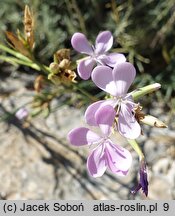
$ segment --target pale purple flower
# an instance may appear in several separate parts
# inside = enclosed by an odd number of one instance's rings
[[[144,194],[147,196],[148,194],[148,185],[147,174],[147,170],[145,161],[143,161],[145,160],[141,161],[140,172],[139,171],[140,176],[140,180],[137,186],[132,189],[131,192],[132,194],[136,194],[140,189],[142,189]]]
[[[104,31],[100,33],[99,33],[96,39],[95,46],[91,45],[88,41],[85,35],[81,33],[74,33],[74,34],[71,39],[71,43],[74,49],[79,52],[85,54],[87,54],[89,57],[83,60],[79,63],[77,68],[79,76],[83,79],[86,80],[90,78],[92,70],[96,64],[105,65],[107,65],[111,67],[114,67],[116,63],[119,63],[127,61],[126,60],[125,56],[122,54],[116,53],[112,53],[110,54],[106,52],[112,47],[113,43],[113,37],[110,31]]]
[[[100,129],[101,133],[100,135],[96,133],[85,127],[76,128],[69,132],[68,137],[69,140],[72,145],[79,146],[87,145],[91,146],[92,145],[97,145],[92,151],[89,156],[87,160],[87,167],[90,175],[94,177],[99,177],[103,175],[107,168],[113,172],[121,176],[126,175],[131,165],[132,161],[132,157],[129,151],[124,148],[114,144],[110,139],[111,131],[115,116],[115,110],[110,106],[108,105],[103,107],[103,108],[96,112],[95,116],[95,120],[97,125]]]
[[[25,108],[23,107],[19,109],[15,114],[16,118],[20,119],[18,120],[23,120],[27,118],[29,114],[28,110]]]
[[[106,66],[98,66],[93,70],[92,75],[92,79],[95,84],[100,88],[111,95],[112,99],[99,101],[94,103],[88,107],[85,113],[86,122],[90,125],[96,125],[95,117],[95,113],[103,106],[107,104],[113,106],[117,110],[116,114],[118,118],[117,123],[117,128],[120,134],[125,137],[129,139],[136,139],[140,135],[141,131],[140,126],[136,120],[134,114],[134,108],[137,107],[132,98],[131,93],[127,93],[127,92],[135,77],[136,73],[134,66],[131,63],[126,62],[120,63],[115,66],[113,70]]]

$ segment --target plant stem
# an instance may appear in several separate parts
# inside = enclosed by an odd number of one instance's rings
[[[92,102],[96,102],[98,99],[90,94],[86,91],[78,86],[79,85],[73,84],[73,88],[79,91],[84,95],[88,97]]]
[[[139,155],[140,161],[144,159],[144,155],[140,147],[136,141],[136,140],[127,139],[129,143],[137,153]]]

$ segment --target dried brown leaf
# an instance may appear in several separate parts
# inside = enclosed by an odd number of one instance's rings
[[[40,76],[37,76],[34,82],[34,87],[35,91],[39,93],[43,88],[43,87],[45,80],[43,76],[42,75],[38,75]]]
[[[29,51],[28,50],[25,46],[23,42],[14,34],[12,32],[6,31],[5,34],[6,32],[6,36],[8,40],[11,44],[13,48],[20,52],[22,54],[28,57],[30,57]]]

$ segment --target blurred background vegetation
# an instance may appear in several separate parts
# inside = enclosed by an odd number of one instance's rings
[[[36,58],[42,63],[49,66],[53,59],[54,52],[61,48],[71,48],[70,40],[73,33],[77,32],[82,32],[87,35],[88,39],[93,42],[100,30],[109,30],[113,33],[115,40],[113,51],[121,52],[125,54],[128,60],[136,66],[138,72],[135,84],[140,87],[151,83],[158,82],[162,84],[162,90],[157,93],[158,98],[164,102],[167,106],[168,103],[170,109],[175,107],[175,17],[175,0],[130,0],[126,1],[122,0],[105,0],[101,1],[91,0],[50,0],[2,0],[0,3],[0,42],[6,44],[5,33],[7,30],[16,33],[17,29],[23,29],[23,13],[25,4],[29,5],[33,12],[35,20],[35,36],[36,40],[35,53]],[[73,61],[78,59],[77,53],[72,50],[71,54]],[[2,75],[5,66],[3,61],[0,61]],[[23,71],[28,70],[24,66]],[[14,66],[13,70],[18,70]]]

